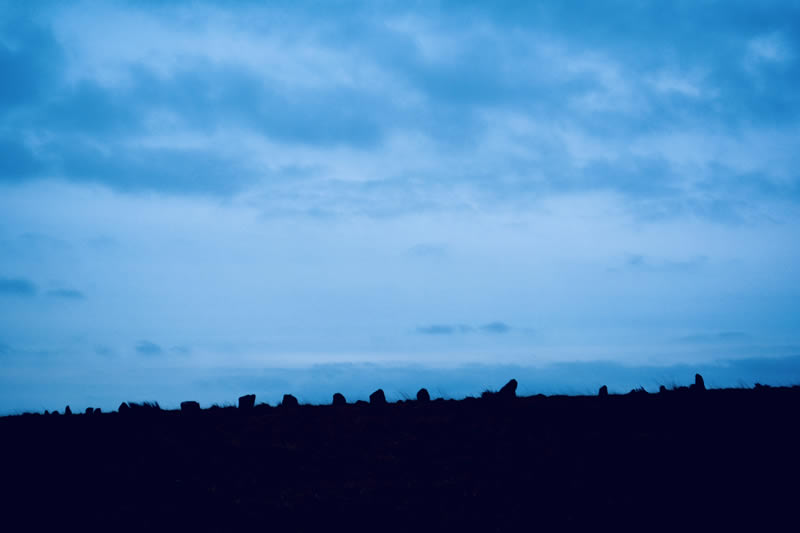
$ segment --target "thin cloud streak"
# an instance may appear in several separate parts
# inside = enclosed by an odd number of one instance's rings
[[[52,298],[67,300],[83,300],[86,298],[84,293],[80,291],[73,289],[55,289],[47,292],[47,295]]]
[[[32,297],[36,295],[37,291],[37,287],[35,284],[28,280],[20,278],[0,278],[0,296],[25,297]]]

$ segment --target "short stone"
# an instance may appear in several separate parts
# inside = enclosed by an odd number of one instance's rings
[[[200,411],[200,404],[196,401],[183,401],[180,405],[181,413],[195,413]]]
[[[384,392],[381,388],[369,395],[369,401],[371,405],[386,405],[386,400]]]
[[[281,406],[286,407],[297,407],[299,404],[297,398],[290,394],[284,394],[282,401]]]

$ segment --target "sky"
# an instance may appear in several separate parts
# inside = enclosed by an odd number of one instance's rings
[[[423,385],[445,397],[473,396],[518,377],[521,393],[592,393],[605,382],[615,392],[691,382],[696,369],[703,369],[709,386],[800,383],[800,5],[792,1],[627,1],[584,2],[0,2],[0,413],[154,400],[171,407],[186,399],[222,404],[250,391],[274,405],[287,392],[307,402],[325,403],[337,389],[356,400],[383,386],[390,400],[411,396]]]

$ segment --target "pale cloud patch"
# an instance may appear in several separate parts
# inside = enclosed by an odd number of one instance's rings
[[[385,69],[357,50],[321,43],[320,24],[302,25],[272,10],[248,8],[234,16],[225,10],[207,5],[194,5],[190,8],[170,7],[150,12],[134,8],[92,4],[91,16],[87,16],[87,9],[61,8],[52,21],[57,38],[70,50],[67,78],[75,83],[86,78],[111,87],[130,84],[132,68],[144,68],[163,79],[169,79],[176,73],[207,64],[233,66],[256,75],[265,82],[285,88],[308,89],[343,87],[389,91],[397,87]]]
[[[793,60],[793,52],[788,44],[780,33],[776,32],[756,37],[748,41],[746,48],[746,55],[745,62],[748,67],[755,67],[760,63],[783,63]]]
[[[717,92],[703,86],[702,81],[695,76],[684,75],[667,71],[663,71],[648,78],[647,81],[656,92],[666,94],[676,94],[690,98],[713,98]]]

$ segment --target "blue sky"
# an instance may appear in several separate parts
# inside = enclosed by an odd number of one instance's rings
[[[337,375],[351,397],[364,397],[384,383],[396,383],[395,398],[424,385],[455,397],[504,383],[505,371],[530,376],[530,392],[595,390],[604,380],[619,387],[689,381],[694,368],[718,369],[718,385],[800,381],[800,208],[800,34],[800,7],[794,2],[626,2],[330,2],[1,2],[0,9],[0,391],[0,410],[44,409],[63,404],[116,406],[122,399],[226,401],[250,391],[272,401],[285,391],[322,402],[324,376]]]

